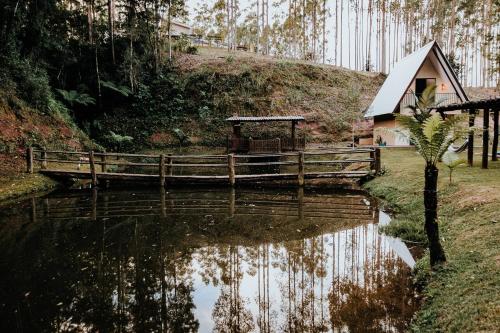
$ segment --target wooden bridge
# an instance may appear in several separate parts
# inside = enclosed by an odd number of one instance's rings
[[[359,179],[376,175],[380,170],[380,150],[376,148],[340,148],[316,151],[245,155],[232,154],[222,155],[184,155],[162,154],[156,155],[97,152],[52,151],[27,148],[27,172],[32,173],[36,171],[52,177],[71,179],[89,179],[95,187],[99,181],[116,181],[120,182],[135,181],[152,183],[157,182],[162,186],[177,183],[209,183],[234,185],[241,182],[285,181],[296,181],[299,186],[303,186],[306,180],[332,178],[352,178]]]

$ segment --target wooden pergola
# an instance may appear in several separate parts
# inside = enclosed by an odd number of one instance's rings
[[[306,119],[302,116],[233,116],[225,120],[232,124],[233,132],[232,130],[231,145],[233,151],[243,151],[247,150],[251,151],[252,146],[260,152],[270,152],[275,150],[278,152],[282,150],[289,150],[294,151],[298,149],[300,150],[304,149],[305,144],[304,140],[298,140],[296,136],[296,125],[300,122]],[[242,123],[266,123],[269,122],[289,122],[291,125],[291,133],[290,138],[282,138],[254,140],[254,139],[243,138],[241,132],[241,127]],[[256,146],[257,141],[259,145],[258,150]]]
[[[493,115],[494,129],[492,151],[492,161],[498,161],[498,148],[499,126],[500,97],[472,101],[468,101],[461,103],[456,103],[436,108],[436,110],[443,115],[449,111],[463,110],[469,113],[469,128],[473,128],[475,117],[479,110],[483,110],[484,114],[483,123],[483,130],[482,141],[483,145],[482,158],[482,168],[487,169],[488,167],[488,161],[489,141],[490,113],[494,114]],[[474,146],[474,133],[470,130],[468,137],[468,162],[469,166],[473,166]]]

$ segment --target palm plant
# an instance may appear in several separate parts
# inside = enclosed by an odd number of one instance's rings
[[[438,201],[437,190],[438,171],[437,164],[450,145],[459,137],[455,129],[460,117],[448,117],[444,119],[441,115],[431,112],[433,107],[437,105],[435,98],[436,86],[431,86],[426,88],[422,95],[418,98],[415,106],[408,107],[412,110],[412,115],[398,115],[397,118],[400,124],[408,130],[411,138],[415,145],[417,150],[424,159],[426,163],[425,168],[425,182],[424,195],[425,217],[425,229],[428,240],[430,253],[430,262],[432,267],[445,262],[446,257],[439,238],[439,228],[437,222],[437,205]]]
[[[95,99],[93,98],[88,94],[79,92],[75,90],[70,90],[56,89],[60,94],[67,104],[72,107],[76,104],[79,104],[84,106],[93,105],[95,104]]]
[[[449,171],[449,184],[452,184],[452,174],[455,168],[462,164],[466,163],[466,160],[462,159],[457,153],[450,151],[448,151],[443,155],[442,162],[448,167]]]

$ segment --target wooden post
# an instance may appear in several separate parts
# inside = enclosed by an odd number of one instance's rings
[[[304,208],[303,210],[304,204],[304,189],[303,187],[299,187],[297,192],[298,208],[298,216],[301,221],[304,219]]]
[[[27,173],[33,173],[33,149],[32,147],[28,147],[26,153],[27,169]]]
[[[231,186],[234,186],[235,184],[235,169],[234,154],[228,154],[228,164],[229,182]]]
[[[295,136],[296,138],[296,121],[292,121],[292,131],[291,135],[292,143],[292,151],[295,151],[296,149]]]
[[[471,109],[470,111],[469,109],[469,126],[467,154],[468,158],[468,164],[471,168],[473,166],[474,152],[474,131],[473,129],[475,121],[475,110]]]
[[[107,157],[106,154],[105,150],[102,154],[101,159],[101,169],[102,173],[105,173],[107,168],[106,163],[106,159]]]
[[[164,218],[166,218],[166,204],[165,200],[166,196],[166,192],[164,187],[161,187],[160,192],[161,210],[161,216]]]
[[[498,146],[499,126],[499,109],[497,109],[493,111],[494,132],[493,135],[492,155],[492,161],[497,161],[498,159]]]
[[[47,169],[47,154],[45,150],[44,149],[41,153],[41,157],[42,161],[41,166],[42,169]]]
[[[231,188],[229,194],[229,214],[231,218],[234,218],[235,212],[235,197],[236,199],[235,189],[233,188]]]
[[[93,187],[92,190],[92,220],[96,221],[97,219],[97,199],[98,195],[97,188]]]
[[[375,172],[376,166],[376,151],[375,149],[372,151],[370,151],[370,159],[372,159],[372,161],[370,163],[370,171]]]
[[[167,155],[167,160],[166,167],[168,177],[173,175],[173,163],[172,154],[170,153],[168,154]]]
[[[298,184],[300,187],[304,186],[305,182],[304,177],[304,152],[299,152],[298,159]]]
[[[164,154],[162,154],[160,155],[159,168],[159,172],[160,186],[163,187],[165,186],[165,158]]]
[[[36,201],[35,197],[32,197],[31,200],[31,221],[32,223],[36,223],[37,222],[37,218]]]
[[[89,157],[90,169],[91,175],[92,187],[96,187],[97,185],[97,180],[95,164],[94,153],[95,152],[91,151],[89,153]]]
[[[280,154],[282,150],[281,147],[281,139],[279,138],[277,138],[277,149]]]
[[[489,140],[489,109],[485,108],[483,114],[484,112],[483,119],[483,142],[482,163],[482,168],[487,170],[488,166],[488,160]]]
[[[380,148],[375,148],[375,174],[379,174],[381,170],[381,152]]]

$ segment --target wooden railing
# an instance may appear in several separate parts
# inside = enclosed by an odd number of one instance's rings
[[[94,152],[47,151],[27,148],[27,172],[32,173],[36,170],[45,174],[62,177],[90,179],[93,185],[97,185],[99,180],[139,180],[151,182],[159,182],[162,187],[167,183],[176,181],[189,182],[195,181],[228,183],[232,186],[241,181],[286,180],[296,180],[300,186],[304,185],[305,179],[326,178],[360,178],[370,175],[377,175],[380,171],[380,150],[376,148],[341,148],[316,151],[261,154],[193,155],[184,155],[162,154],[158,155]]]
[[[436,93],[435,96],[435,102],[442,106],[454,103],[457,103],[462,102],[461,101],[457,94],[453,93]],[[416,104],[416,95],[412,93],[406,93],[403,97],[400,104],[402,110],[408,106],[415,106]]]
[[[301,151],[305,149],[305,137],[291,138],[278,138],[264,139],[242,138],[229,138],[228,136],[227,143],[228,152],[239,153],[243,152],[252,154],[269,153],[278,153],[292,151]]]

